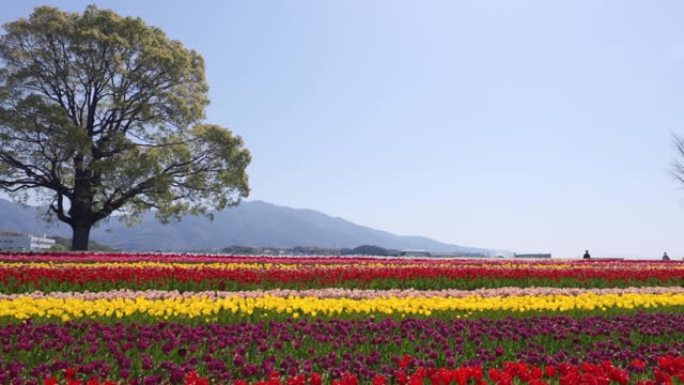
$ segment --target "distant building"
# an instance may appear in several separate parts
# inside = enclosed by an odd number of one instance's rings
[[[520,254],[514,253],[514,258],[535,259],[548,259],[552,257],[553,256],[549,253],[540,253]]]
[[[43,236],[41,237],[28,234],[9,232],[0,232],[0,250],[20,251],[39,250],[43,250],[51,248],[56,244],[56,240]]]

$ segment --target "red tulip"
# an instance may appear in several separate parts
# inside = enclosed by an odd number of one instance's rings
[[[375,375],[372,380],[372,385],[386,385],[387,383],[387,381],[385,377],[381,375]]]
[[[322,385],[322,378],[321,374],[317,372],[313,372],[310,378],[309,385]]]

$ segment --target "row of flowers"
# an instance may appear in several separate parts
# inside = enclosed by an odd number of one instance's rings
[[[326,378],[338,378],[347,372],[353,372],[365,383],[378,374],[389,377],[396,375],[397,369],[414,370],[419,367],[430,368],[467,366],[500,367],[505,361],[521,361],[537,366],[557,366],[564,362],[571,363],[611,361],[624,366],[635,360],[655,364],[654,357],[676,354],[684,350],[684,314],[648,314],[642,313],[630,316],[576,318],[565,316],[527,318],[439,320],[433,318],[396,320],[265,321],[237,324],[118,323],[80,322],[41,324],[30,322],[0,326],[0,383],[11,383],[10,379],[38,379],[59,376],[65,368],[73,367],[79,379],[102,378],[127,381],[149,379],[150,383],[181,383],[185,375],[194,371],[215,382],[228,382],[239,378],[254,381],[276,372],[281,376],[310,375],[315,372],[324,374]]]
[[[284,289],[233,291],[214,291],[188,292],[157,290],[136,291],[127,289],[96,292],[46,292],[36,291],[28,293],[14,294],[0,294],[0,300],[15,300],[24,298],[41,299],[67,299],[96,300],[131,299],[144,298],[150,300],[173,299],[198,297],[215,299],[234,298],[255,298],[270,297],[289,298],[300,297],[362,299],[393,298],[460,298],[477,297],[488,298],[493,297],[548,296],[611,295],[640,294],[661,294],[665,295],[684,294],[684,287],[640,287],[592,289],[576,288],[533,287],[529,288],[504,287],[504,288],[465,290],[452,289],[432,290],[399,289],[391,290],[375,290],[331,288],[296,290]]]
[[[155,266],[137,267],[124,264],[117,266],[94,266],[87,268],[62,266],[40,267],[28,264],[20,266],[0,266],[0,293],[18,293],[36,290],[47,291],[99,291],[126,288],[136,290],[155,289],[193,291],[212,290],[283,289],[307,289],[327,287],[382,289],[460,289],[493,288],[509,286],[524,287],[546,286],[555,287],[581,287],[684,286],[684,269],[676,268],[670,269],[626,268],[556,269],[455,266],[421,266],[363,267],[347,266],[341,267],[271,268],[218,268],[200,264],[193,264],[189,266]]]
[[[661,294],[665,295],[684,294],[684,287],[640,287],[592,289],[571,288],[535,287],[528,288],[504,287],[504,288],[465,290],[452,289],[432,290],[399,289],[391,290],[375,290],[331,288],[296,290],[284,289],[233,291],[216,291],[188,292],[157,290],[136,291],[127,289],[97,292],[44,292],[38,291],[19,294],[0,294],[0,300],[12,300],[24,298],[43,299],[47,298],[92,300],[103,299],[136,299],[140,297],[151,300],[198,297],[215,299],[232,298],[250,298],[273,297],[287,298],[294,297],[336,298],[357,299],[392,298],[456,298],[479,297],[486,298],[495,297],[538,296],[575,296],[588,294],[601,295],[648,294]]]
[[[607,385],[612,384],[661,385],[679,383],[684,383],[684,358],[677,356],[665,356],[656,358],[656,364],[648,368],[645,362],[636,359],[626,367],[622,368],[609,361],[593,363],[584,362],[578,365],[569,363],[541,367],[522,362],[506,362],[500,367],[484,368],[480,366],[452,368],[418,368],[411,373],[399,368],[392,377],[377,373],[368,381],[362,381],[372,385],[424,385],[426,382],[431,385],[465,385],[469,384],[484,385],[492,384],[499,385],[525,384],[536,385],[548,385],[552,384],[567,385],[588,384]],[[320,385],[327,383],[334,385],[358,385],[362,383],[356,374],[347,372],[336,378],[327,378],[317,372],[307,375],[300,374],[290,377],[282,377],[275,372],[266,379],[251,382],[255,385]],[[114,381],[101,381],[95,378],[85,381],[77,380],[74,368],[66,368],[63,385],[117,385]],[[194,372],[189,372],[183,380],[183,385],[210,385],[210,380]],[[60,381],[52,376],[43,380],[43,385],[60,385]],[[162,384],[161,379],[152,378],[142,381],[143,385]],[[249,380],[237,379],[230,382],[234,385],[250,385]],[[141,381],[131,381],[131,385],[139,385]]]
[[[171,263],[269,263],[292,264],[342,264],[357,265],[365,263],[410,264],[415,262],[437,264],[500,265],[521,265],[525,264],[542,265],[575,264],[579,261],[557,259],[547,260],[476,259],[452,257],[422,257],[340,256],[256,256],[213,254],[183,253],[117,252],[53,252],[10,252],[2,251],[0,255],[0,261],[13,262],[97,262],[103,263],[118,262],[148,262]],[[597,259],[580,261],[584,265],[591,263],[618,265],[624,265],[646,263],[652,266],[657,266],[662,261],[652,260]]]
[[[560,259],[546,260],[477,259],[449,258],[373,257],[343,257],[339,256],[311,257],[284,257],[212,255],[164,254],[147,254],[125,253],[106,254],[88,253],[81,254],[73,253],[12,253],[0,252],[0,265],[24,264],[45,267],[77,265],[84,268],[89,266],[126,264],[136,266],[179,266],[190,264],[243,267],[293,266],[297,268],[340,267],[416,267],[414,266],[477,268],[524,269],[561,270],[595,269],[604,270],[614,269],[651,270],[661,270],[684,269],[684,264],[677,261],[639,260],[612,260],[608,259],[592,260],[564,260]]]
[[[199,255],[171,254],[159,256],[146,254],[120,253],[106,255],[100,254],[48,253],[31,254],[17,253],[0,252],[0,264],[22,263],[45,264],[132,264],[212,264],[247,265],[341,266],[405,266],[420,265],[443,266],[484,267],[553,269],[631,268],[646,267],[650,269],[660,269],[683,268],[680,261],[603,259],[591,260],[563,259],[536,260],[508,259],[429,258],[399,257],[346,257],[336,256],[314,257],[261,257],[221,255]]]
[[[462,297],[380,297],[356,299],[346,298],[294,297],[279,297],[268,295],[257,297],[214,297],[203,295],[182,296],[158,299],[152,299],[141,296],[134,298],[103,298],[90,300],[74,297],[42,297],[22,296],[12,299],[0,300],[0,317],[21,320],[32,318],[60,319],[65,322],[73,319],[142,316],[165,319],[193,318],[208,321],[226,320],[232,317],[250,317],[255,313],[264,316],[283,314],[297,318],[301,316],[315,317],[320,316],[329,317],[363,315],[395,315],[404,316],[417,315],[428,316],[439,313],[447,313],[451,315],[466,316],[481,312],[526,313],[544,312],[591,311],[614,309],[639,309],[684,306],[684,293],[635,293],[601,294],[587,292],[575,295],[527,295],[482,297],[477,295]]]

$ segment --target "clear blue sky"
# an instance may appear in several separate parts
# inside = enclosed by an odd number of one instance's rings
[[[400,1],[92,1],[43,1],[3,0],[1,22],[28,15],[35,5],[49,3],[77,12],[91,2],[123,14],[139,16],[205,56],[211,92],[208,120],[229,126],[244,138],[254,157],[249,170],[253,192],[251,198],[294,207],[315,209],[366,225],[402,234],[419,234],[454,243],[575,257],[588,247],[594,255],[656,257],[667,251],[676,258],[684,257],[684,193],[667,173],[674,156],[670,140],[671,132],[684,133],[684,2],[676,1]]]

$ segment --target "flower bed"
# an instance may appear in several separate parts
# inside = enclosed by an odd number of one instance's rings
[[[167,256],[147,255],[95,255],[62,256],[49,255],[0,255],[0,293],[19,293],[37,290],[44,291],[104,291],[117,289],[201,291],[212,290],[246,290],[338,288],[393,289],[411,289],[430,290],[451,289],[472,290],[480,288],[521,287],[570,287],[591,288],[667,286],[673,287],[684,286],[684,264],[676,262],[616,261],[610,262],[518,262],[454,260],[315,258],[248,258],[243,261],[236,257],[196,256],[171,255]]]
[[[135,254],[0,254],[0,384],[135,384],[336,385],[561,384],[666,384],[684,380],[684,287],[684,264],[678,262],[618,261],[546,261],[542,262],[351,258],[292,258]]]
[[[646,363],[640,360],[634,360],[626,368],[621,368],[606,360],[599,364],[583,363],[579,365],[563,363],[541,367],[522,362],[506,362],[500,367],[493,367],[486,371],[480,366],[468,366],[456,368],[426,368],[420,367],[413,371],[398,369],[392,377],[376,373],[369,382],[373,385],[386,385],[390,383],[401,385],[422,385],[426,383],[433,385],[464,384],[488,385],[501,385],[524,384],[536,385],[615,384],[626,385],[633,383],[637,385],[676,384],[684,382],[684,358],[673,356],[657,357],[657,363],[647,369]],[[298,374],[288,378],[273,372],[267,379],[254,382],[255,385],[323,385],[324,376],[315,371],[309,375]],[[85,381],[78,380],[76,372],[72,367],[65,370],[64,380],[67,385],[116,385],[113,381],[100,381],[95,377]],[[347,372],[329,382],[334,385],[357,385],[361,382],[356,374]],[[210,380],[193,371],[185,375],[183,385],[210,385]],[[43,383],[47,385],[59,385],[60,381],[54,377],[48,377]],[[236,385],[248,385],[248,380],[236,379],[231,381]],[[158,377],[153,376],[142,380],[143,383],[158,382]],[[410,362],[411,357],[407,355],[400,362]]]
[[[391,379],[400,370],[415,370],[419,368],[456,368],[462,366],[496,368],[514,361],[542,367],[555,366],[565,363],[577,365],[585,361],[596,363],[608,361],[625,368],[636,359],[653,366],[657,357],[678,354],[684,347],[684,314],[638,314],[633,316],[587,317],[579,319],[567,316],[464,320],[407,319],[400,321],[391,320],[267,321],[227,325],[208,324],[156,323],[147,324],[131,323],[105,324],[100,322],[35,324],[30,322],[0,328],[0,341],[5,352],[0,360],[0,373],[14,372],[26,376],[56,377],[67,367],[73,368],[80,377],[116,378],[129,380],[158,376],[166,381],[181,381],[188,373],[195,372],[213,380],[227,381],[237,379],[256,381],[276,373],[290,377],[323,373],[329,378],[339,378],[346,373],[355,373],[360,382],[370,380],[379,374]],[[40,360],[26,360],[27,352],[44,358]]]

